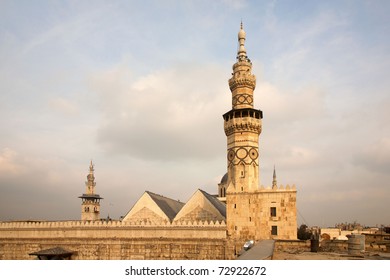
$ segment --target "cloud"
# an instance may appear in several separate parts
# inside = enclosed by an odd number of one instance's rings
[[[67,16],[61,15],[63,20],[59,21],[54,20],[48,25],[43,23],[38,32],[34,30],[30,32],[35,36],[31,36],[25,43],[20,51],[21,56],[27,55],[34,50],[46,45],[51,47],[55,44],[60,44],[65,48],[70,45],[75,43],[84,37],[89,35],[89,34],[96,24],[94,22],[101,18],[104,9],[88,6],[88,9],[79,5],[77,13],[71,13]],[[58,11],[52,10],[53,14],[61,13]]]
[[[230,7],[235,10],[239,10],[244,8],[247,7],[248,4],[246,0],[222,0],[221,2],[226,6]]]
[[[12,175],[12,176],[20,174],[23,168],[16,161],[17,153],[13,150],[9,148],[5,148],[1,151],[0,156],[0,176],[7,176]]]
[[[319,86],[309,85],[299,88],[292,88],[286,89],[263,80],[257,81],[256,96],[255,104],[258,104],[261,109],[267,112],[267,117],[279,122],[286,121],[289,119],[289,125],[292,122],[302,121],[315,118],[321,118],[326,116],[326,99],[327,92]]]
[[[356,155],[354,159],[354,163],[358,166],[362,166],[373,172],[378,173],[390,174],[390,138],[383,138],[375,141],[372,145],[367,147],[361,151]]]
[[[57,97],[55,98],[51,98],[48,102],[49,107],[57,112],[59,112],[66,116],[77,116],[80,112],[78,107],[76,103],[73,102],[62,97]]]
[[[219,145],[223,141],[222,117],[220,117],[229,107],[230,93],[227,88],[226,72],[218,66],[210,64],[188,63],[178,63],[170,68],[154,72],[137,79],[132,79],[130,70],[123,68],[118,68],[94,77],[91,85],[98,93],[102,101],[103,120],[98,132],[98,143],[109,153],[126,154],[132,157],[155,160],[198,159],[204,159],[213,158],[218,155]]]
[[[57,157],[41,157],[30,154],[22,154],[18,151],[7,148],[0,153],[0,188],[1,192],[0,199],[0,219],[24,219],[28,218],[35,219],[69,219],[76,218],[78,213],[78,205],[77,194],[81,193],[82,189],[78,187],[80,183],[82,168],[76,164],[70,165],[64,160]]]

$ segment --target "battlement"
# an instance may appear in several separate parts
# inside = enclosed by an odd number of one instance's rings
[[[227,259],[232,258],[231,252],[226,250],[226,222],[204,222],[182,223],[178,222],[172,223],[148,223],[142,222],[136,223],[117,221],[15,221],[13,222],[0,222],[0,259],[34,259],[28,254],[44,249],[60,247],[75,253],[71,259]]]
[[[291,187],[288,183],[285,188],[283,185],[279,185],[279,187],[274,189],[272,187],[268,186],[264,187],[262,184],[259,190],[261,192],[295,192],[297,191],[295,184],[294,183]]]
[[[168,228],[173,227],[226,227],[225,221],[220,222],[218,221],[204,221],[182,222],[177,221],[173,222],[163,222],[159,223],[145,222],[137,222],[137,223],[129,221],[124,222],[122,221],[22,221],[14,222],[0,222],[0,229],[40,229],[47,228],[51,229],[76,228],[92,228],[90,227],[99,228],[117,228],[132,227],[136,228],[141,227],[164,227]]]

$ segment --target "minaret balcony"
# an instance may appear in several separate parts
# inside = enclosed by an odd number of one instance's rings
[[[235,109],[228,112],[223,115],[225,121],[224,124],[224,128],[226,136],[228,136],[234,133],[241,132],[251,132],[255,133],[259,135],[261,133],[262,127],[261,121],[262,115],[262,111],[250,108],[243,109]]]
[[[225,123],[224,128],[226,136],[228,136],[234,133],[251,132],[252,132],[258,135],[261,133],[262,128],[261,124],[261,120],[252,118],[247,118],[243,119],[232,119],[226,122]]]

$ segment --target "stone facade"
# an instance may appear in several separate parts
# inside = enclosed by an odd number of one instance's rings
[[[28,253],[59,246],[63,246],[66,250],[75,252],[70,259],[233,259],[226,237],[226,223],[208,223],[202,222],[189,224],[185,223],[152,224],[143,222],[136,224],[118,221],[105,222],[66,221],[64,222],[0,222],[0,259],[36,259]]]

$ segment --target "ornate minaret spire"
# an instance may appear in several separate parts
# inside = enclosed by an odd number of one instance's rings
[[[253,197],[259,189],[259,137],[262,127],[262,111],[253,108],[253,94],[256,83],[256,79],[252,72],[252,64],[247,55],[245,47],[246,35],[241,22],[240,29],[238,33],[238,49],[235,64],[234,62],[232,76],[229,80],[229,85],[232,96],[232,109],[223,115],[224,121],[224,128],[227,139],[227,156],[228,174],[226,194],[227,218],[227,229],[229,237],[235,239],[255,239],[257,223],[253,209]]]
[[[243,24],[241,20],[240,32],[239,30],[238,36],[238,40],[239,46],[238,44],[237,60],[241,60],[248,59],[246,54],[245,45],[245,40],[246,34],[244,30],[243,29]]]
[[[86,186],[86,194],[94,194],[94,190],[96,185],[94,174],[94,166],[91,159],[89,169],[89,173],[87,177]]]
[[[275,167],[274,165],[273,178],[272,185],[272,189],[277,189],[277,185],[276,172]]]
[[[100,220],[100,200],[104,198],[100,197],[101,196],[95,193],[95,187],[96,185],[94,173],[94,166],[91,159],[89,169],[89,173],[87,176],[87,180],[85,183],[86,187],[86,191],[83,195],[78,198],[82,198],[81,213],[81,220]]]
[[[243,28],[241,22],[241,27],[238,36],[238,49],[236,58],[236,62],[233,66],[233,70],[232,77],[229,81],[229,86],[232,93],[232,109],[249,108],[253,108],[253,92],[255,88],[256,84],[256,80],[255,76],[251,72],[252,68],[252,64],[248,56],[245,48],[245,44],[246,34]]]
[[[251,72],[252,68],[252,64],[247,56],[244,44],[246,35],[241,22],[241,27],[238,33],[238,40],[239,46],[235,63],[233,66],[233,71],[232,76],[229,80],[229,85],[232,95],[232,110],[224,114],[224,127],[227,138],[228,176],[228,190],[230,187],[230,192],[245,191],[254,191],[258,189],[259,183],[259,175],[258,171],[259,167],[258,158],[259,154],[258,147],[259,134],[261,133],[261,125],[262,111],[253,108],[253,94],[256,83],[256,78]]]

